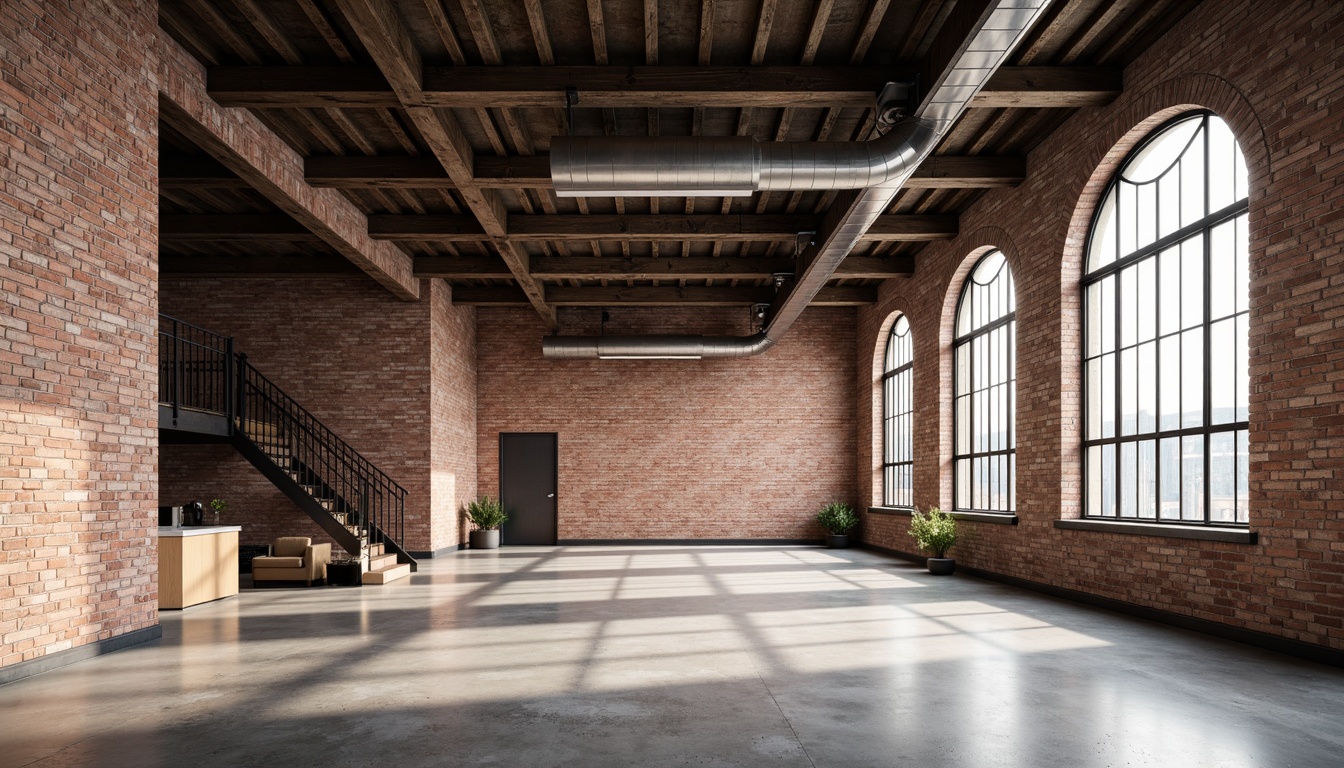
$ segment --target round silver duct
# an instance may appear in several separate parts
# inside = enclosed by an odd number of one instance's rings
[[[865,142],[757,142],[749,137],[554,137],[551,147],[551,175],[556,194],[562,197],[605,196],[746,196],[758,191],[859,189],[882,186],[906,177],[920,157],[916,148],[926,146],[934,133],[932,125],[918,119],[902,122],[880,138]]]
[[[737,358],[760,354],[776,342],[763,333],[752,336],[737,337],[685,336],[567,336],[544,337],[542,345],[544,359],[672,359]]]

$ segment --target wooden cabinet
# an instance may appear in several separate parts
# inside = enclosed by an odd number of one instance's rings
[[[238,594],[239,577],[238,544],[239,526],[217,526],[213,527],[159,528],[159,609],[178,609]]]

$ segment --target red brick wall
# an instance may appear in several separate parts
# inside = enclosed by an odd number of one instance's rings
[[[157,625],[156,479],[157,415],[153,394],[157,388],[155,320],[157,257],[157,117],[153,41],[157,26],[155,5],[137,2],[6,0],[0,7],[0,252],[0,288],[6,300],[0,316],[0,445],[5,467],[0,489],[0,667]]]
[[[432,323],[431,330],[431,465],[435,510],[433,518],[433,543],[438,548],[456,545],[466,540],[466,528],[460,511],[477,494],[477,428],[476,313],[474,307],[452,307],[450,288],[444,281],[432,281],[430,291],[422,291],[422,299],[431,302]]]
[[[554,361],[541,358],[543,328],[530,310],[482,309],[478,311],[478,367],[479,483],[481,492],[498,495],[498,441],[500,432],[557,432],[559,448],[559,538],[564,539],[749,538],[818,538],[823,534],[812,518],[821,505],[832,500],[855,501],[854,344],[854,310],[809,309],[781,343],[763,356],[740,360]],[[749,334],[745,310],[611,310],[608,334],[682,333]],[[596,309],[562,312],[565,333],[597,333],[600,314]]]
[[[914,280],[887,282],[878,306],[859,312],[859,494],[875,503],[879,498],[876,378],[886,326],[894,310],[908,313],[916,336],[916,495],[919,506],[950,506],[950,334],[952,307],[976,249],[994,245],[1007,253],[1018,284],[1018,511],[1020,526],[962,523],[970,538],[953,552],[959,560],[975,567],[1334,648],[1344,648],[1344,253],[1344,222],[1335,210],[1344,162],[1337,151],[1344,77],[1336,43],[1344,11],[1339,3],[1277,3],[1205,2],[1125,71],[1126,93],[1112,106],[1081,111],[1028,158],[1029,180],[1019,188],[986,195],[961,221],[962,236],[922,252]],[[1260,542],[1251,546],[1054,529],[1053,520],[1080,515],[1079,273],[1086,226],[1098,196],[1121,156],[1164,117],[1193,106],[1209,107],[1230,122],[1251,171],[1251,526]],[[868,541],[912,553],[915,545],[904,533],[908,519],[873,515],[865,521]]]
[[[163,279],[163,312],[234,338],[237,350],[248,354],[250,363],[408,490],[405,547],[426,551],[456,543],[449,522],[455,513],[454,489],[444,486],[445,498],[434,497],[432,434],[434,387],[471,393],[475,386],[469,367],[461,363],[465,341],[448,338],[469,331],[471,312],[447,303],[447,285],[423,283],[421,301],[403,302],[368,279],[201,279],[172,277]],[[326,540],[313,522],[231,449],[209,446],[164,446],[161,473],[164,504],[223,496],[231,503],[227,521],[243,525],[242,543],[268,543],[277,535],[312,535]],[[451,439],[438,473],[464,466],[474,476],[474,468],[452,450]],[[452,391],[445,393],[442,412],[446,418],[465,418]],[[431,352],[431,336],[443,336],[437,355]],[[443,370],[430,376],[442,360]]]

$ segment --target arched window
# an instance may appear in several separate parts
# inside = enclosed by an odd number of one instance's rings
[[[1110,183],[1091,227],[1084,280],[1085,516],[1173,523],[1235,525],[1248,523],[1248,369],[1247,358],[1249,281],[1247,216],[1248,180],[1244,159],[1228,126],[1214,114],[1202,111],[1183,115],[1160,127],[1133,152]]]
[[[1015,340],[1016,335],[1014,281],[1003,253],[993,250],[981,258],[965,283],[956,313],[954,352],[954,502],[956,510],[1012,514],[1015,509]]]
[[[913,398],[912,380],[913,372],[913,350],[910,327],[907,319],[903,314],[894,323],[886,346],[883,381],[883,505],[888,506],[913,507],[913,436],[912,432]]]

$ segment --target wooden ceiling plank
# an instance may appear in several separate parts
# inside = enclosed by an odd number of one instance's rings
[[[210,95],[223,106],[255,108],[353,107],[382,108],[402,106],[401,92],[414,82],[410,104],[443,108],[564,108],[566,87],[582,82],[580,97],[585,108],[671,107],[700,108],[872,107],[873,95],[887,82],[911,73],[907,68],[844,66],[683,67],[662,65],[630,67],[558,66],[430,67],[415,78],[399,72],[397,84],[374,68],[309,66],[273,67],[210,67]],[[975,107],[1069,108],[1109,104],[1122,90],[1121,70],[1108,67],[1004,67],[996,73],[970,104]]]
[[[849,63],[855,66],[861,65],[865,59],[890,4],[890,0],[873,0],[868,6],[852,51]]]
[[[697,52],[697,61],[700,66],[710,66],[712,56],[716,7],[716,0],[702,0],[701,7]],[[766,0],[766,2],[773,2],[773,0]]]
[[[457,190],[484,231],[491,237],[495,249],[504,260],[522,290],[547,327],[555,330],[559,325],[553,308],[546,303],[544,287],[530,276],[528,269],[529,256],[526,251],[506,239],[506,214],[497,190],[483,189],[473,185],[474,154],[451,114],[424,105],[421,83],[422,61],[390,0],[338,0],[341,10],[352,22],[363,43],[394,90],[421,135],[457,186]]]
[[[594,52],[594,61],[600,66],[608,65],[608,52],[605,34],[605,23],[602,5],[602,0],[586,0],[587,11]]]
[[[757,27],[753,41],[753,47],[750,59],[752,66],[763,64],[774,20],[777,4],[776,0],[762,0]]]
[[[612,257],[562,256],[533,261],[534,278],[548,280],[656,280],[660,279],[703,280],[725,279],[764,280],[775,274],[791,272],[793,268],[792,258],[719,258],[690,256],[628,259]],[[512,276],[498,259],[436,256],[418,256],[415,260],[416,275],[423,278],[508,280]],[[907,276],[914,271],[914,258],[907,256],[893,259],[851,256],[844,261],[836,274],[838,279],[883,279]]]
[[[234,0],[234,4],[240,12],[273,50],[287,63],[291,65],[299,65],[302,61],[302,56],[289,40],[287,35],[278,28],[268,14],[253,0]]]
[[[549,66],[555,64],[555,59],[543,10],[541,4],[541,0],[523,0],[525,9],[537,51],[540,64],[544,66]]]
[[[499,66],[502,62],[502,57],[498,43],[485,9],[478,0],[460,0],[461,7],[470,29],[483,63],[490,66]]]
[[[584,287],[552,286],[556,306],[631,306],[662,307],[666,306],[733,307],[768,303],[774,296],[774,288],[767,286],[726,287],[674,287],[626,286]],[[480,287],[458,286],[453,290],[453,303],[458,305],[507,307],[528,305],[522,292],[510,287]],[[877,288],[868,286],[824,287],[810,305],[838,307],[861,306],[877,303]]]
[[[206,42],[198,26],[181,18],[185,10],[184,6],[176,4],[159,4],[159,24],[176,39],[182,41],[196,59],[207,66],[214,66],[220,63],[212,44]]]
[[[225,44],[232,52],[249,65],[261,65],[262,59],[247,41],[238,34],[233,24],[213,3],[206,0],[189,0],[188,5]]]
[[[801,59],[802,65],[811,65],[814,61],[834,6],[834,0],[817,0]]]
[[[346,41],[336,29],[324,10],[316,0],[296,0],[301,9],[308,18],[318,33],[332,50],[338,60],[347,64],[352,63],[354,58]]]
[[[509,215],[506,220],[508,234],[502,238],[513,241],[677,240],[701,242],[755,242],[792,241],[799,232],[816,230],[821,223],[819,215],[733,215],[669,213],[653,215]],[[368,229],[372,237],[382,240],[409,241],[502,239],[467,216],[424,215],[376,215],[368,217]],[[958,232],[957,217],[948,215],[926,215],[914,216],[888,215],[878,218],[863,239],[879,241],[929,241],[953,238]]]
[[[462,66],[466,64],[466,59],[460,43],[444,8],[441,0],[424,0],[424,5],[437,34],[454,66]]]
[[[161,118],[251,185],[258,192],[310,230],[324,242],[402,299],[415,300],[419,295],[419,281],[412,275],[410,257],[393,245],[368,238],[366,217],[338,191],[311,188],[303,179],[303,162],[299,155],[249,111],[224,109],[207,96],[205,68],[168,35],[157,35]]]

